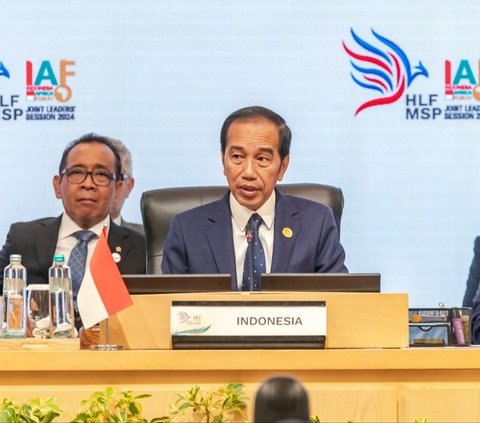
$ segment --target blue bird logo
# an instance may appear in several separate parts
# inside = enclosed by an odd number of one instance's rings
[[[5,76],[6,78],[10,78],[10,74],[8,70],[3,64],[4,63],[0,62],[0,76]]]
[[[420,60],[418,65],[412,67],[406,53],[395,43],[371,29],[376,45],[368,42],[361,38],[351,29],[352,38],[357,44],[355,50],[348,47],[345,42],[342,42],[344,49],[351,59],[351,65],[353,69],[351,76],[354,82],[359,86],[366,89],[379,92],[380,95],[360,105],[356,111],[355,115],[367,108],[380,105],[390,104],[398,100],[405,91],[418,76],[429,77],[428,71]]]

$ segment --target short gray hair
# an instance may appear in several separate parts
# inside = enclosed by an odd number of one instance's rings
[[[112,138],[108,138],[113,145],[117,151],[120,157],[121,165],[121,173],[123,174],[125,173],[132,177],[132,160],[131,153],[122,141]]]

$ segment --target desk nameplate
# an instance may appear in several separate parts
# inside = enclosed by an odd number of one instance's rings
[[[171,332],[174,349],[201,348],[324,348],[326,333],[326,301],[173,301],[171,309]]]

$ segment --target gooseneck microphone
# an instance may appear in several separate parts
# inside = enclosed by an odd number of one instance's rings
[[[248,245],[247,250],[247,254],[249,254],[249,263],[248,268],[250,285],[249,288],[250,291],[253,291],[254,286],[253,273],[253,264],[252,247],[251,243],[253,239],[254,235],[253,230],[250,223],[247,223],[246,227],[245,228],[245,234],[247,241]]]

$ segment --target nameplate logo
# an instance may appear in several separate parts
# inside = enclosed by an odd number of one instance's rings
[[[171,309],[171,334],[175,336],[197,336],[202,335],[217,336],[326,336],[326,306],[325,301],[229,301],[222,302],[199,301],[173,301]]]

